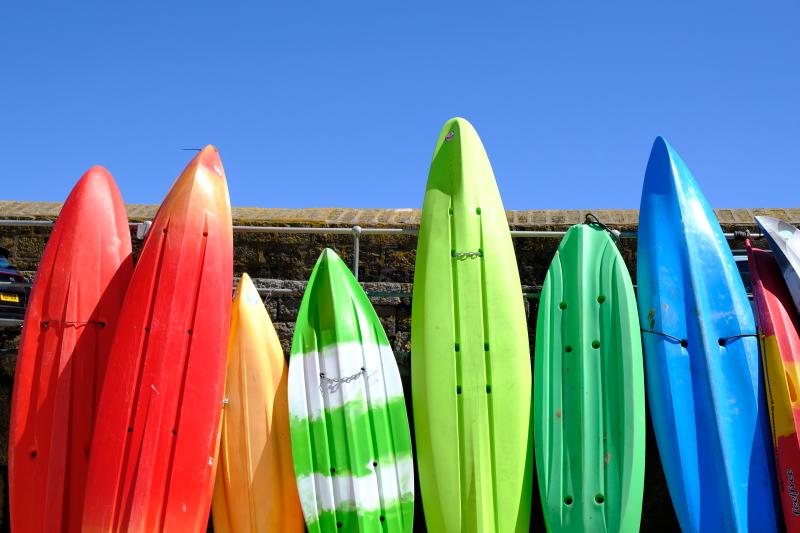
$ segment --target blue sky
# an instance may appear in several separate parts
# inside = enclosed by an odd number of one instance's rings
[[[180,149],[214,143],[220,148],[234,205],[270,207],[332,206],[357,207],[420,207],[430,159],[440,126],[451,116],[462,115],[474,124],[488,151],[507,208],[637,208],[644,170],[654,136],[663,134],[682,155],[714,207],[798,206],[800,195],[800,5],[796,2],[612,2],[536,2],[537,6],[452,3],[289,2],[249,4],[169,3],[61,3],[35,9],[29,2],[0,1],[0,152],[3,162],[3,199],[62,201],[77,178],[92,164],[103,164],[113,173],[128,203],[158,203],[192,154]]]

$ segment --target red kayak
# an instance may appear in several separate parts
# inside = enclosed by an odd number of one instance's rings
[[[232,288],[232,230],[230,205],[224,172],[216,149],[209,145],[192,160],[172,187],[158,211],[145,242],[122,307],[120,323],[113,342],[92,445],[83,518],[83,531],[188,532],[206,530],[215,473],[215,458],[221,417]]]
[[[93,426],[109,351],[123,298],[132,272],[130,232],[123,201],[111,175],[101,166],[92,167],[78,182],[61,210],[48,241],[39,265],[26,314],[18,355],[13,393],[9,434],[9,484],[11,527],[14,532],[56,532],[80,530],[84,490]]]
[[[752,247],[748,239],[746,244],[760,339],[762,360],[770,413],[780,496],[787,532],[800,532],[800,504],[798,500],[800,485],[800,441],[797,434],[800,424],[800,402],[798,398],[798,387],[800,383],[800,327],[791,296],[778,265],[771,253]]]

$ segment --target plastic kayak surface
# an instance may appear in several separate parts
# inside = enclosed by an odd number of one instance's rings
[[[420,487],[428,531],[435,532],[505,532],[529,531],[532,489],[531,368],[526,321],[517,264],[505,213],[491,167],[478,135],[466,120],[458,118],[447,121],[439,136],[429,174],[419,232],[412,306],[412,375],[415,436]]]
[[[232,308],[225,397],[227,401],[223,414],[217,475],[212,503],[214,532],[305,532],[304,521],[297,490],[292,462],[287,393],[288,368],[279,339],[259,294],[246,272],[239,282]]]
[[[550,531],[639,532],[644,483],[645,429],[644,377],[640,329],[632,283],[623,259],[608,233],[599,225],[572,226],[563,239],[546,275],[538,307],[534,380],[534,434],[539,487],[546,524]]]
[[[755,218],[758,224],[762,229],[776,260],[780,267],[794,303],[795,308],[800,314],[800,230],[787,222],[766,216],[756,216]]]
[[[106,370],[109,349],[120,309],[133,269],[130,234],[124,204],[112,177],[104,168],[96,166],[90,169],[77,183],[60,212],[46,245],[34,282],[20,341],[14,384],[9,435],[8,465],[11,527],[18,532],[55,532],[80,530],[89,449],[102,381]]]
[[[800,466],[800,440],[798,436],[800,425],[800,404],[797,393],[800,383],[800,323],[779,267],[771,253],[752,247],[748,241],[746,245],[760,340],[768,405],[771,418],[778,484],[786,529],[791,532],[800,532],[800,504],[798,497]]]
[[[739,273],[717,220],[685,164],[660,136],[653,145],[643,186],[638,239],[638,295],[650,412],[666,479],[679,522],[684,531],[775,531],[779,523],[769,425],[753,314]]]
[[[108,363],[92,445],[83,518],[83,531],[205,531],[211,502],[224,387],[232,286],[232,234],[230,206],[224,172],[216,148],[208,146],[193,159],[172,187],[158,211],[146,239],[123,304]]]
[[[312,273],[298,313],[289,366],[289,408],[293,462],[302,507],[307,527],[311,533],[335,531],[362,532],[411,532],[413,523],[414,477],[410,433],[402,385],[395,358],[378,317],[363,290],[342,260],[329,248],[322,253]]]

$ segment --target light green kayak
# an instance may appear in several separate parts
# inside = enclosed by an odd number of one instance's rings
[[[632,283],[622,257],[608,233],[598,225],[578,225],[572,227],[563,239],[548,270],[540,299],[537,321],[534,384],[534,426],[537,470],[541,500],[546,523],[550,531],[635,532],[639,530],[643,493],[645,450],[645,417],[644,384],[640,329]]]
[[[458,118],[446,122],[436,145],[423,206],[416,261],[412,314],[412,383],[415,436],[420,486],[427,528],[432,532],[521,532],[529,530],[531,498],[532,452],[530,431],[531,401],[531,372],[526,321],[518,271],[506,216],[487,155],[475,130],[466,120]]]
[[[313,270],[298,313],[289,366],[289,411],[293,461],[301,504],[308,529],[312,533],[346,531],[409,533],[413,524],[414,477],[410,435],[402,386],[395,358],[380,322],[366,295],[347,267],[332,250],[325,249]]]

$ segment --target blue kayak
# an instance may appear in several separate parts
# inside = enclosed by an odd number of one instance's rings
[[[775,531],[780,527],[770,431],[753,312],[727,242],[715,216],[683,161],[661,136],[654,143],[646,171],[641,202],[638,245],[638,301],[644,351],[649,408],[666,479],[679,522],[684,532]]]

